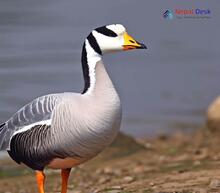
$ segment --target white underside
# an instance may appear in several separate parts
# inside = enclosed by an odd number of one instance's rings
[[[70,158],[60,159],[62,158],[56,158],[50,162],[50,163],[46,166],[53,169],[65,169],[74,167],[81,164],[82,163],[86,161],[87,160],[83,160],[72,158],[68,157]]]

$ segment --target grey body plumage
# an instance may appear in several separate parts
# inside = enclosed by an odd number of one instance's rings
[[[2,130],[8,132],[4,139],[9,139],[8,141],[4,141],[2,147],[7,147],[11,139],[11,144],[8,149],[9,154],[16,162],[21,163],[21,162],[36,170],[41,170],[55,158],[60,158],[64,159],[69,157],[82,160],[83,162],[91,158],[96,155],[112,142],[115,137],[120,126],[121,116],[121,107],[119,98],[109,77],[101,61],[96,64],[96,84],[92,95],[85,95],[74,93],[63,93],[41,97],[35,100],[31,103],[27,105],[19,111],[10,119],[6,123]],[[45,124],[41,125],[36,124],[35,126],[24,131],[19,131],[23,126],[39,121],[51,119],[51,123],[49,126]]]

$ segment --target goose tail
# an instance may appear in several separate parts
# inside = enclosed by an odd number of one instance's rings
[[[0,125],[0,151],[3,150],[5,150],[5,147],[3,147],[3,143],[5,135],[7,129],[5,128],[5,124],[7,123],[3,123],[1,124]]]

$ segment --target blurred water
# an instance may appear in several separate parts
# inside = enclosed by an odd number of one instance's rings
[[[78,92],[82,91],[83,85],[80,57],[83,40],[93,28],[107,24],[116,23],[123,23],[131,34],[139,40],[144,42],[149,49],[145,51],[136,51],[105,56],[104,61],[122,99],[124,114],[122,127],[124,131],[137,137],[162,133],[172,132],[178,129],[189,131],[196,128],[204,122],[205,112],[208,105],[220,92],[220,63],[219,39],[220,29],[219,1],[211,1],[175,2],[171,1],[141,1],[137,2],[122,0],[116,2],[96,0],[92,1],[48,0],[40,1],[26,0],[0,1],[0,121],[5,121],[22,106],[36,97],[50,93],[72,91]],[[212,12],[211,19],[165,20],[161,15],[166,9],[185,8],[193,7],[209,8]]]

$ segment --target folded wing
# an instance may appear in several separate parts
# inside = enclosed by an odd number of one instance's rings
[[[11,137],[17,133],[19,133],[25,131],[32,128],[36,125],[43,124],[50,125],[51,121],[51,116],[53,111],[55,107],[61,100],[61,94],[54,94],[50,95],[46,95],[38,98],[26,105],[13,115],[9,120],[4,123],[0,125],[0,150],[9,150],[10,146],[10,141]]]

